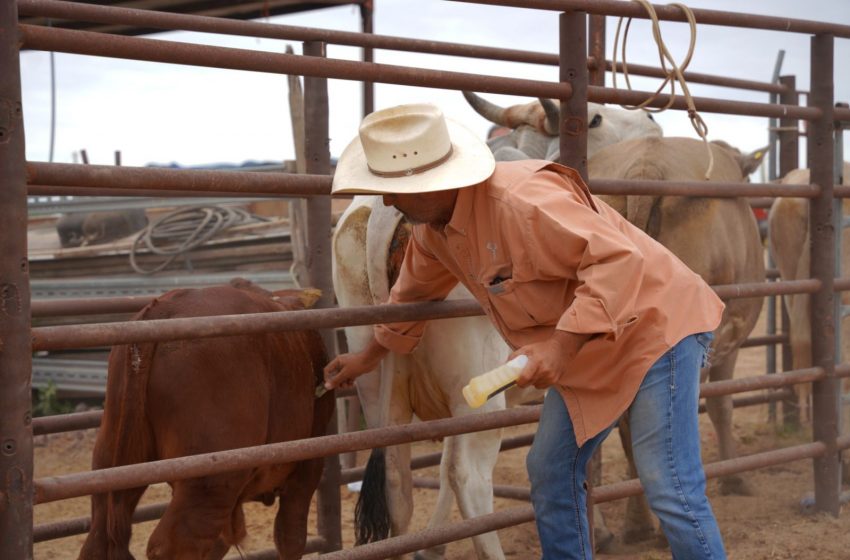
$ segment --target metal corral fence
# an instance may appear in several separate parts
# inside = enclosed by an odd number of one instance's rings
[[[359,477],[358,468],[341,474],[336,454],[537,421],[540,407],[525,407],[493,413],[357,432],[33,480],[33,433],[90,427],[98,422],[97,412],[32,422],[30,407],[31,354],[36,351],[310,328],[329,329],[343,326],[482,314],[476,301],[464,301],[342,309],[331,308],[329,176],[327,78],[555,98],[562,101],[561,159],[586,175],[586,102],[637,104],[649,93],[604,88],[603,15],[646,18],[640,5],[614,0],[481,0],[477,3],[551,10],[560,18],[560,55],[556,55],[189,16],[43,0],[4,2],[0,11],[0,167],[0,255],[0,481],[0,554],[5,558],[30,558],[33,541],[84,531],[87,519],[71,520],[62,527],[33,527],[33,504],[305,458],[327,457],[326,476],[319,493],[319,536],[308,541],[308,550],[326,553],[323,558],[383,558],[532,520],[534,512],[526,505],[440,528],[341,551],[339,484]],[[325,291],[319,309],[289,313],[32,328],[26,248],[27,195],[115,195],[142,194],[181,195],[188,192],[301,196],[309,198],[308,243],[312,256],[311,282]],[[266,174],[39,163],[25,161],[18,49],[22,48],[305,76],[308,168],[306,175]],[[714,287],[725,298],[812,293],[813,368],[703,385],[701,395],[707,397],[814,381],[814,440],[810,443],[706,465],[707,476],[715,477],[805,458],[813,458],[816,510],[839,514],[840,450],[850,447],[850,435],[839,435],[839,378],[850,376],[850,366],[835,364],[836,291],[850,289],[850,279],[834,278],[833,201],[850,195],[850,189],[833,186],[833,132],[837,121],[850,121],[850,109],[833,107],[833,38],[850,38],[850,26],[694,9],[697,23],[811,34],[811,88],[805,108],[784,100],[778,105],[695,98],[700,111],[771,117],[791,125],[807,120],[809,185],[674,183],[590,180],[595,193],[765,197],[794,196],[811,198],[812,280]],[[326,42],[352,45],[560,65],[560,82],[526,80],[323,58]],[[176,30],[194,30],[305,41],[303,56],[214,47],[19,24],[18,14]],[[688,74],[688,80],[793,95],[793,86]],[[594,498],[600,502],[640,493],[639,482],[632,480],[595,489]],[[661,20],[685,21],[683,13],[676,7],[656,6]],[[159,516],[162,506],[151,506],[137,511],[139,519]],[[591,20],[590,59],[586,41],[588,13]],[[660,94],[651,106],[664,106],[670,97]],[[686,109],[684,100],[676,98],[672,107]],[[523,489],[500,489],[521,497]],[[651,75],[658,70],[630,67]]]

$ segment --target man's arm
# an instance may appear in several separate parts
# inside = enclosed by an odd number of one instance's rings
[[[357,353],[342,354],[333,359],[324,369],[325,388],[330,390],[339,387],[350,387],[356,377],[375,369],[389,351],[388,349],[378,343],[373,336],[365,348]]]

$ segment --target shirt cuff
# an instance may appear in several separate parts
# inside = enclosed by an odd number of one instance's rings
[[[618,323],[609,313],[603,300],[590,297],[577,297],[572,304],[562,316],[557,325],[556,329],[579,334],[612,334],[614,341],[620,336],[625,328],[637,320],[637,315],[633,315]]]
[[[374,325],[374,335],[377,342],[391,351],[400,354],[407,354],[413,351],[420,341],[421,337],[402,334],[392,330],[385,325]]]

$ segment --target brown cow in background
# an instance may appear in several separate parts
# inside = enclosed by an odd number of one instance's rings
[[[295,331],[115,346],[111,352],[104,414],[93,455],[93,469],[103,468],[319,436],[324,434],[335,405],[332,392],[317,399],[314,392],[322,380],[322,368],[327,362],[324,344],[316,331]],[[172,482],[172,499],[148,543],[147,554],[150,559],[220,559],[247,534],[241,503],[257,498],[270,505],[280,495],[273,536],[281,559],[301,558],[305,545],[309,507],[323,468],[322,458]],[[234,281],[235,285],[170,291],[140,311],[133,319],[146,320],[299,310],[315,302],[315,293],[294,291],[271,294],[245,281]],[[141,487],[92,496],[92,526],[79,559],[130,559],[131,517],[146,487]]]

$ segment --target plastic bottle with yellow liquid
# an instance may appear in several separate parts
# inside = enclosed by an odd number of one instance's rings
[[[527,355],[519,355],[502,365],[472,379],[462,390],[463,396],[470,407],[477,408],[481,406],[489,399],[513,385],[528,362]]]

